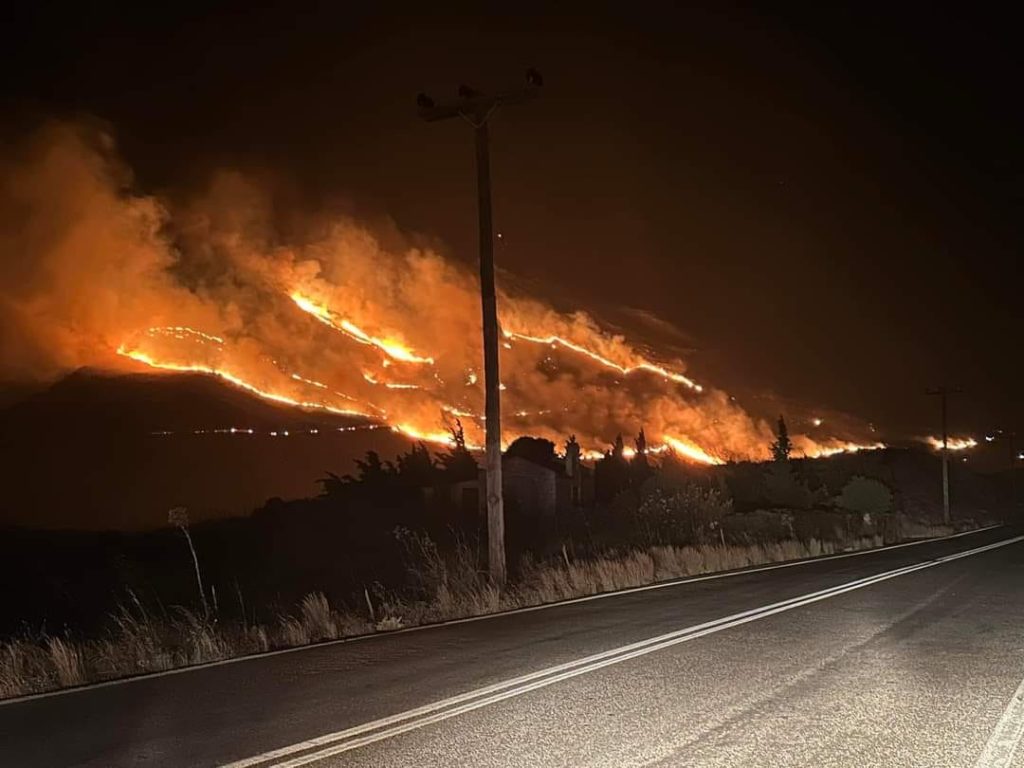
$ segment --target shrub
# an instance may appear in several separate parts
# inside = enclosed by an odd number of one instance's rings
[[[811,506],[812,500],[812,494],[805,484],[800,481],[789,462],[785,461],[772,462],[765,474],[765,482],[766,500],[773,506],[796,509],[805,509]]]
[[[752,512],[732,514],[722,520],[722,526],[725,538],[731,542],[742,544],[754,544],[780,541],[789,538],[793,535],[792,527],[789,515],[777,512],[762,510],[757,510]]]
[[[817,510],[797,512],[793,518],[793,527],[796,537],[800,540],[806,542],[812,539],[828,541],[836,541],[844,536],[846,529],[846,522],[842,513]]]
[[[838,505],[844,509],[863,514],[872,515],[881,515],[892,511],[893,499],[890,489],[883,483],[877,480],[860,476],[856,476],[847,482],[837,500]]]
[[[647,545],[701,542],[709,539],[712,531],[732,509],[731,501],[717,488],[708,488],[696,483],[689,483],[672,490],[655,487],[645,495],[636,511],[637,531],[640,541]]]

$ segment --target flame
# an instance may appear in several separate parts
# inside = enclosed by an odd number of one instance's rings
[[[586,356],[604,366],[618,371],[626,375],[642,370],[653,373],[674,382],[683,384],[697,392],[701,392],[704,388],[684,375],[671,371],[659,365],[646,361],[641,362],[634,365],[621,365],[585,347],[555,335],[543,336],[534,336],[524,333],[505,330],[503,332],[506,338],[528,341],[534,343],[555,346],[561,346]]]
[[[946,447],[952,451],[958,451],[970,449],[976,447],[978,444],[974,438],[968,437],[947,437]],[[941,451],[943,448],[943,440],[939,437],[929,436],[924,439],[933,449]]]
[[[224,344],[224,339],[220,337],[186,326],[165,326],[163,327],[154,327],[147,329],[146,333],[152,336],[167,336],[182,340],[195,340],[201,342],[209,342],[220,345]]]
[[[671,450],[680,456],[702,464],[715,465],[719,465],[724,463],[722,460],[709,454],[699,447],[687,441],[667,435],[662,438]]]
[[[265,399],[291,406],[326,411],[340,415],[355,416],[369,416],[365,412],[352,409],[341,409],[320,402],[304,401],[261,389],[247,382],[243,378],[222,369],[200,364],[182,364],[166,361],[159,361],[144,352],[121,345],[116,353],[154,368],[167,371],[208,374],[222,379],[246,391]]]
[[[374,346],[380,349],[393,359],[404,362],[420,364],[434,364],[433,358],[418,356],[410,349],[394,339],[380,339],[367,333],[350,321],[344,318],[336,321],[334,314],[327,306],[318,303],[298,292],[291,292],[290,297],[298,307],[328,326],[347,335],[360,343]]]
[[[880,442],[861,444],[840,441],[836,444],[830,445],[818,446],[805,453],[810,458],[822,458],[844,453],[856,453],[862,451],[879,450],[887,448],[886,444]]]
[[[294,373],[290,375],[292,379],[321,389],[327,389],[328,387],[326,384],[310,379],[301,376]]]
[[[392,430],[418,441],[440,445],[450,445],[452,441],[452,434],[446,431],[432,430],[422,430],[412,424],[404,423],[400,423],[392,426]],[[466,440],[466,447],[472,450],[482,450],[482,445],[477,444]]]
[[[236,173],[216,178],[202,198],[173,202],[131,192],[109,137],[95,135],[95,128],[65,125],[50,129],[22,147],[4,146],[0,179],[0,238],[21,261],[16,280],[7,280],[0,304],[2,370],[27,378],[52,379],[83,365],[114,367],[128,360],[163,371],[206,373],[272,402],[381,421],[414,439],[446,443],[445,418],[464,417],[468,442],[481,445],[485,425],[478,282],[475,272],[427,247],[385,245],[402,239],[396,230],[383,239],[358,222],[303,213],[294,219],[316,223],[290,240],[274,226],[279,214],[271,193]],[[671,450],[695,462],[714,464],[728,458],[766,459],[773,436],[770,422],[748,412],[720,389],[695,383],[681,362],[657,355],[608,330],[586,312],[563,313],[539,299],[503,291],[498,296],[506,441],[526,433],[559,442],[574,433],[587,455],[596,456],[614,433],[634,434],[643,426],[655,453]],[[818,423],[813,436],[791,435],[797,451],[809,456],[869,448],[867,427],[830,437]]]

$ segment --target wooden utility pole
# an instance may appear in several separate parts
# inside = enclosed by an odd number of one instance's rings
[[[928,390],[928,395],[938,395],[941,399],[942,450],[941,448],[942,468],[943,512],[943,521],[945,525],[949,525],[951,521],[949,481],[949,460],[948,437],[948,426],[947,422],[948,410],[947,402],[949,394],[960,393],[961,389],[943,386]]]
[[[506,562],[501,465],[500,375],[493,245],[488,123],[498,106],[522,102],[535,97],[543,79],[535,70],[528,70],[526,76],[527,87],[488,96],[466,86],[460,86],[457,101],[443,105],[436,104],[433,99],[421,93],[417,99],[419,116],[430,122],[460,116],[474,128],[478,190],[479,248],[482,311],[485,401],[485,470],[489,572],[492,583],[500,587],[506,583]]]

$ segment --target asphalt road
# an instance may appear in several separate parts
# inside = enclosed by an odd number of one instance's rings
[[[1006,528],[935,542],[667,586],[500,617],[322,646],[0,705],[0,767],[13,766],[301,766],[831,766],[1024,766],[1024,745],[1012,759],[1009,753],[1024,724],[1024,665],[1024,542]],[[955,557],[993,543],[992,549]]]

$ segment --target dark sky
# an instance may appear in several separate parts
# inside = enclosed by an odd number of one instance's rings
[[[944,380],[965,389],[953,408],[953,427],[973,433],[1014,422],[1023,429],[1019,255],[1022,244],[1021,64],[1010,18],[979,10],[948,12],[923,5],[897,12],[867,9],[772,12],[745,6],[682,10],[659,4],[559,5],[555,14],[521,2],[462,16],[437,9],[291,2],[260,10],[91,5],[72,10],[44,4],[3,13],[8,46],[3,75],[7,122],[17,131],[43,116],[88,113],[110,120],[142,190],[185,195],[217,167],[234,166],[285,179],[298,196],[341,202],[360,217],[391,217],[401,229],[436,236],[456,259],[475,259],[475,192],[470,131],[455,123],[424,124],[414,116],[417,91],[448,97],[463,82],[483,88],[519,83],[528,65],[544,72],[542,99],[501,113],[492,125],[496,221],[508,244],[500,253],[501,266],[565,308],[583,306],[611,316],[623,307],[643,308],[682,329],[692,341],[691,368],[696,377],[744,394],[763,392],[852,412],[889,430],[935,431],[938,406],[923,390]]]

